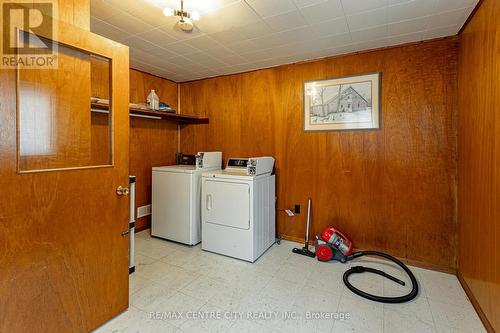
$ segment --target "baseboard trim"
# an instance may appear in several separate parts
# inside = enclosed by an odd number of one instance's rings
[[[280,235],[281,239],[290,241],[298,243],[304,244],[304,238],[292,237],[294,236]],[[310,239],[309,244],[310,246],[314,246],[314,241],[310,242],[312,241]]]
[[[425,262],[420,261],[416,260],[398,257],[396,257],[404,263],[408,265],[414,266],[419,268],[431,270],[449,274],[456,275],[456,269],[453,267],[444,266]]]
[[[463,277],[460,272],[461,271],[457,271],[457,277],[473,306],[476,312],[479,316],[482,322],[486,329],[489,333],[495,333],[495,331],[493,327],[489,321],[487,317],[483,311],[479,303],[475,297],[472,291]]]
[[[150,229],[150,225],[148,224],[143,225],[139,226],[138,227],[136,223],[135,232],[136,233],[149,229]]]

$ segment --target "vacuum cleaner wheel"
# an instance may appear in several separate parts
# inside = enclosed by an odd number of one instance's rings
[[[318,260],[321,261],[329,261],[333,259],[333,252],[332,248],[329,245],[323,244],[316,246],[316,255]]]

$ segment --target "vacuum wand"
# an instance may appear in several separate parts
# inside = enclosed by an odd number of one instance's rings
[[[308,199],[307,213],[306,226],[305,242],[305,246],[308,250],[309,244],[309,238],[310,222],[311,204],[311,199]]]
[[[311,212],[312,200],[308,198],[307,215],[306,225],[305,242],[304,247],[300,249],[298,248],[293,248],[292,252],[298,254],[303,255],[314,258],[316,254],[313,252],[309,250],[309,236],[310,224]]]

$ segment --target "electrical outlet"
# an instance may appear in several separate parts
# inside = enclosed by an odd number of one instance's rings
[[[137,209],[137,218],[141,218],[146,216],[151,215],[151,205],[144,205],[146,206],[142,206]]]
[[[300,214],[301,206],[300,204],[295,204],[294,213],[296,214]]]

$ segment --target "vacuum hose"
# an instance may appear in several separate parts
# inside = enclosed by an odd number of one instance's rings
[[[358,266],[352,267],[344,273],[343,280],[346,286],[354,293],[360,296],[373,301],[385,303],[402,303],[410,301],[418,295],[419,288],[418,287],[418,283],[414,275],[406,265],[399,260],[385,253],[374,251],[360,251],[349,256],[347,260],[351,260],[366,255],[377,256],[385,258],[395,263],[405,271],[410,278],[412,285],[412,291],[406,295],[397,297],[386,297],[369,294],[353,286],[349,281],[349,275],[354,274],[368,272],[380,275],[404,286],[405,282],[398,279],[380,270],[368,267]]]

